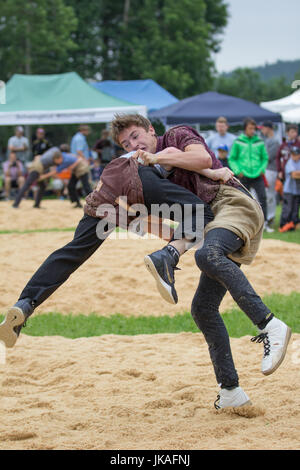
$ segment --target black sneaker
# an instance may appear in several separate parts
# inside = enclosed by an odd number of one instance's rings
[[[176,266],[179,260],[179,254],[177,259],[169,251],[168,247],[165,247],[161,250],[159,250],[149,255],[145,256],[144,261],[147,268],[153,276],[156,281],[158,290],[162,297],[168,302],[174,304],[178,303],[178,298],[176,290],[174,286],[175,282],[174,275],[174,270],[178,269]]]
[[[30,299],[22,299],[17,302],[13,307],[9,308],[4,320],[0,325],[0,341],[2,341],[7,348],[12,348],[15,344],[22,328],[25,324],[27,319],[33,311],[34,307]]]

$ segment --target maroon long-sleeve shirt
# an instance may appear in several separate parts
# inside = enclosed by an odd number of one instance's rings
[[[126,196],[128,205],[137,204],[144,204],[143,189],[142,185],[138,172],[138,168],[139,164],[136,159],[131,158],[127,159],[120,157],[107,165],[101,176],[100,183],[96,189],[86,198],[86,204],[83,211],[90,216],[97,217],[97,209],[102,204],[109,204],[113,205],[118,214],[118,204],[117,199],[121,196]],[[207,146],[203,138],[198,134],[196,130],[188,126],[177,126],[168,130],[163,136],[157,137],[157,144],[156,153],[168,147],[175,147],[182,151],[189,145],[194,144],[199,144],[203,145],[212,158],[212,169],[217,169],[222,167],[221,163]],[[215,198],[220,186],[220,182],[212,180],[198,173],[180,168],[176,168],[169,178],[174,183],[182,186],[194,193],[205,203],[209,203]],[[232,179],[225,184],[231,186],[236,187],[240,184]],[[127,223],[134,218],[129,217]]]
[[[292,146],[295,146],[300,147],[300,139],[295,139],[297,140],[286,142],[286,141],[281,144],[277,152],[276,159],[276,165],[278,173],[282,172],[283,178],[284,180],[285,176],[285,166],[291,155],[290,150]]]

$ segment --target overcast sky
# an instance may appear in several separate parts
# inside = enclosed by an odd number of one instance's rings
[[[226,0],[229,7],[230,17],[223,36],[221,52],[215,56],[215,61],[218,72],[223,72],[230,71],[238,67],[250,67],[275,62],[279,59],[284,60],[289,60],[300,59],[300,0]]]

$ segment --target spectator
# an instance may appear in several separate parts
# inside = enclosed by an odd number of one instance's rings
[[[230,151],[233,143],[236,138],[234,134],[228,132],[229,126],[226,117],[219,117],[216,122],[215,126],[216,128],[216,132],[206,140],[208,146],[215,154],[217,157],[217,151],[219,147],[225,145],[228,147],[228,151]]]
[[[41,155],[47,150],[52,147],[51,143],[45,138],[45,130],[42,128],[38,128],[36,131],[36,137],[34,141],[33,140],[32,150],[33,158],[37,155]]]
[[[115,158],[115,147],[111,139],[110,138],[110,132],[107,130],[103,130],[101,134],[101,139],[98,140],[95,144],[93,148],[94,151],[96,151],[100,160],[102,168],[103,168],[111,161]]]
[[[125,154],[126,153],[123,148],[118,145],[115,142],[114,145],[114,152],[115,158],[117,158]]]
[[[269,231],[267,224],[267,210],[265,185],[263,175],[268,164],[268,156],[264,142],[255,134],[256,130],[256,122],[250,118],[244,120],[244,133],[242,134],[235,140],[230,152],[229,159],[229,165],[235,175],[237,175],[243,185],[249,190],[254,189],[256,193],[264,214],[265,220],[265,230]]]
[[[227,145],[223,145],[218,147],[216,156],[219,159],[223,166],[224,167],[230,168],[228,160],[228,154],[229,150]]]
[[[20,160],[24,165],[28,162],[30,158],[29,151],[29,143],[28,139],[24,136],[24,130],[22,126],[17,126],[15,129],[15,135],[9,138],[8,143],[8,151],[11,152],[16,152],[17,156],[17,160]]]
[[[86,137],[90,134],[90,127],[86,125],[80,125],[79,128],[78,132],[72,137],[71,144],[71,153],[80,157],[84,158],[89,161],[90,159],[90,155],[88,142]]]
[[[280,232],[284,232],[294,230],[299,220],[300,189],[300,146],[295,146],[290,149],[291,156],[285,166],[285,179],[283,191],[283,202],[280,223]]]
[[[291,147],[295,146],[300,147],[300,140],[298,134],[298,126],[291,124],[287,126],[286,139],[281,145],[278,150],[276,158],[277,172],[278,170],[278,177],[281,181],[285,181],[285,166],[291,155],[290,151]]]
[[[56,167],[52,182],[52,188],[55,192],[58,197],[63,200],[68,197],[68,186],[71,176],[71,171],[70,166],[65,165],[60,168]],[[61,144],[60,147],[63,157],[62,163],[64,163],[64,155],[70,153],[70,146],[67,144]],[[77,156],[76,159],[77,161]]]
[[[12,151],[11,150],[8,160],[3,163],[4,181],[6,199],[9,200],[10,196],[11,188],[16,188],[20,189],[24,183],[25,180],[24,175],[24,169],[23,165],[21,161],[17,160],[17,156],[16,152]]]
[[[281,143],[278,140],[275,136],[273,123],[271,121],[267,121],[262,124],[260,130],[264,137],[264,140],[268,155],[269,161],[265,174],[268,185],[266,188],[267,206],[267,211],[268,217],[267,224],[269,228],[269,232],[273,230],[271,226],[272,226],[276,214],[277,198],[277,193],[275,187],[277,176],[276,156]]]
[[[91,175],[92,179],[93,187],[95,187],[99,181],[102,173],[103,172],[103,168],[101,165],[100,159],[95,159],[93,165],[91,168]]]

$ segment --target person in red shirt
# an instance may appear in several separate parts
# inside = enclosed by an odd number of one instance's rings
[[[291,147],[300,147],[300,139],[298,135],[298,126],[293,124],[287,125],[286,134],[286,139],[282,143],[279,148],[277,152],[276,158],[276,162],[278,177],[283,183],[285,180],[285,166],[291,155]]]

